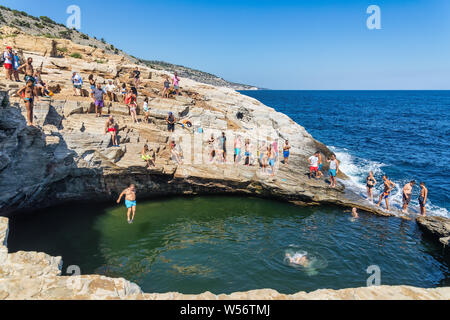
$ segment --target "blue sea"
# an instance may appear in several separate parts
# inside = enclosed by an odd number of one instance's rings
[[[370,170],[374,171],[376,179],[381,182],[382,174],[387,174],[392,181],[398,185],[391,200],[394,207],[400,208],[402,188],[405,183],[413,179],[419,182],[424,181],[429,191],[429,200],[427,208],[429,214],[450,217],[450,179],[449,175],[450,157],[450,91],[279,91],[266,90],[262,91],[245,91],[241,92],[287,115],[303,127],[318,140],[325,144],[336,153],[344,172],[352,178],[348,186],[365,195],[365,178]],[[417,199],[420,187],[416,186],[413,193],[413,200],[410,207],[417,208],[418,204]],[[377,197],[383,186],[379,183],[373,197]]]

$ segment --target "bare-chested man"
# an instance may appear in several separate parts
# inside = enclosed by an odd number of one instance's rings
[[[24,87],[17,92],[18,95],[23,97],[27,111],[27,125],[30,126],[34,126],[33,121],[33,107],[34,99],[39,100],[39,99],[35,93],[34,87],[33,86],[33,82],[30,80],[28,80],[25,87]]]
[[[403,204],[402,211],[403,213],[407,213],[407,209],[409,204],[411,200],[412,190],[414,186],[417,183],[413,180],[403,186],[403,191],[402,198]]]
[[[23,70],[21,69],[24,69],[25,75],[25,81],[31,80],[33,82],[33,86],[35,82],[34,73],[34,68],[32,64],[33,63],[33,59],[32,58],[28,58],[27,61],[27,63],[19,67],[17,71],[19,72]]]
[[[126,195],[125,196],[125,205],[127,208],[127,220],[129,224],[133,223],[135,215],[136,205],[136,189],[134,184],[131,184],[130,186],[121,193],[116,203],[120,203],[122,196]],[[132,212],[132,216],[130,220],[130,215]]]
[[[426,187],[424,182],[421,182],[420,185],[421,188],[420,193],[418,200],[419,200],[420,210],[422,216],[426,216],[426,207],[425,207],[428,195],[428,190]]]
[[[113,147],[116,146],[118,146],[117,139],[117,128],[116,124],[112,115],[110,115],[105,125],[105,134],[110,133],[111,135],[112,143]]]
[[[379,206],[380,206],[381,203],[384,197],[386,205],[388,212],[389,210],[389,203],[388,199],[391,192],[395,185],[392,181],[390,181],[386,175],[383,176],[384,186],[384,192],[380,195],[378,204],[376,205]]]

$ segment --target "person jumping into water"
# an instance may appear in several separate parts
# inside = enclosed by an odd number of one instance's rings
[[[379,207],[384,197],[386,203],[387,211],[389,211],[389,203],[388,199],[391,192],[395,185],[392,181],[390,181],[386,175],[383,176],[384,186],[384,192],[380,195],[378,204],[377,205]]]
[[[403,187],[402,199],[403,203],[402,212],[406,214],[407,213],[407,209],[410,202],[411,201],[412,191],[413,188],[416,183],[414,180],[412,180]]]
[[[116,203],[120,203],[122,196],[126,195],[125,196],[125,205],[127,208],[127,220],[129,224],[133,223],[135,215],[136,207],[136,189],[134,184],[131,184],[129,187],[124,190],[123,191],[120,195]],[[130,215],[132,211],[132,216],[130,220]]]
[[[420,208],[421,214],[422,216],[426,216],[426,207],[425,207],[428,195],[428,190],[426,187],[424,182],[421,182],[420,185],[421,188],[419,198],[418,197]]]
[[[368,200],[370,197],[370,200],[373,204],[373,189],[377,182],[373,175],[373,173],[374,172],[370,171],[368,176],[366,179],[367,198]]]

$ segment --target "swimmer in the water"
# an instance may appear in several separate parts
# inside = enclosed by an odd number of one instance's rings
[[[309,265],[309,261],[306,254],[301,254],[297,253],[293,255],[287,254],[286,255],[290,263],[300,265],[304,267],[306,267]]]
[[[359,218],[358,211],[357,213],[357,208],[352,208],[352,217],[355,218]]]

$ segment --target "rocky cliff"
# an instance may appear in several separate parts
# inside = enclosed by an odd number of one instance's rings
[[[129,74],[136,66],[123,56],[110,54],[103,50],[76,44],[68,40],[58,40],[28,35],[14,28],[2,27],[1,31],[4,36],[0,43],[19,49],[25,57],[33,57],[35,66],[41,67],[44,80],[56,93],[51,99],[43,98],[35,104],[35,120],[39,128],[26,127],[24,103],[16,95],[19,83],[0,81],[1,98],[0,105],[0,213],[10,214],[20,210],[40,208],[72,200],[111,200],[131,182],[137,185],[139,198],[148,198],[164,194],[237,193],[282,199],[299,204],[333,204],[356,207],[383,215],[389,215],[374,207],[366,206],[341,184],[335,189],[329,188],[327,181],[309,180],[307,158],[319,149],[326,157],[331,153],[326,146],[317,141],[302,127],[283,114],[233,90],[202,84],[182,77],[182,93],[167,99],[161,98],[162,85],[166,72],[140,66],[143,78],[139,91],[138,103],[140,107],[144,98],[148,96],[152,122],[148,124],[143,122],[133,123],[124,104],[119,102],[106,102],[105,112],[114,116],[119,125],[120,147],[112,147],[109,134],[104,134],[105,118],[95,118],[92,102],[85,89],[85,97],[73,97],[70,80],[73,69],[79,72],[86,81],[88,74],[94,74],[100,84],[110,79],[118,83],[134,83]],[[233,137],[238,135],[251,139],[253,159],[256,165],[256,147],[263,143],[267,145],[277,142],[279,149],[286,138],[292,146],[289,166],[277,161],[274,177],[256,166],[233,165]],[[227,163],[209,161],[207,141],[213,133],[217,139],[222,131],[227,133]],[[169,111],[174,112],[178,120],[189,120],[193,127],[184,127],[178,122],[175,134],[168,134],[164,120]],[[156,166],[148,171],[139,154],[145,143],[156,152]],[[169,140],[175,140],[182,150],[184,156],[183,165],[174,161],[169,150]],[[72,57],[74,53],[80,54],[77,59]],[[65,48],[62,53],[57,48]]]

